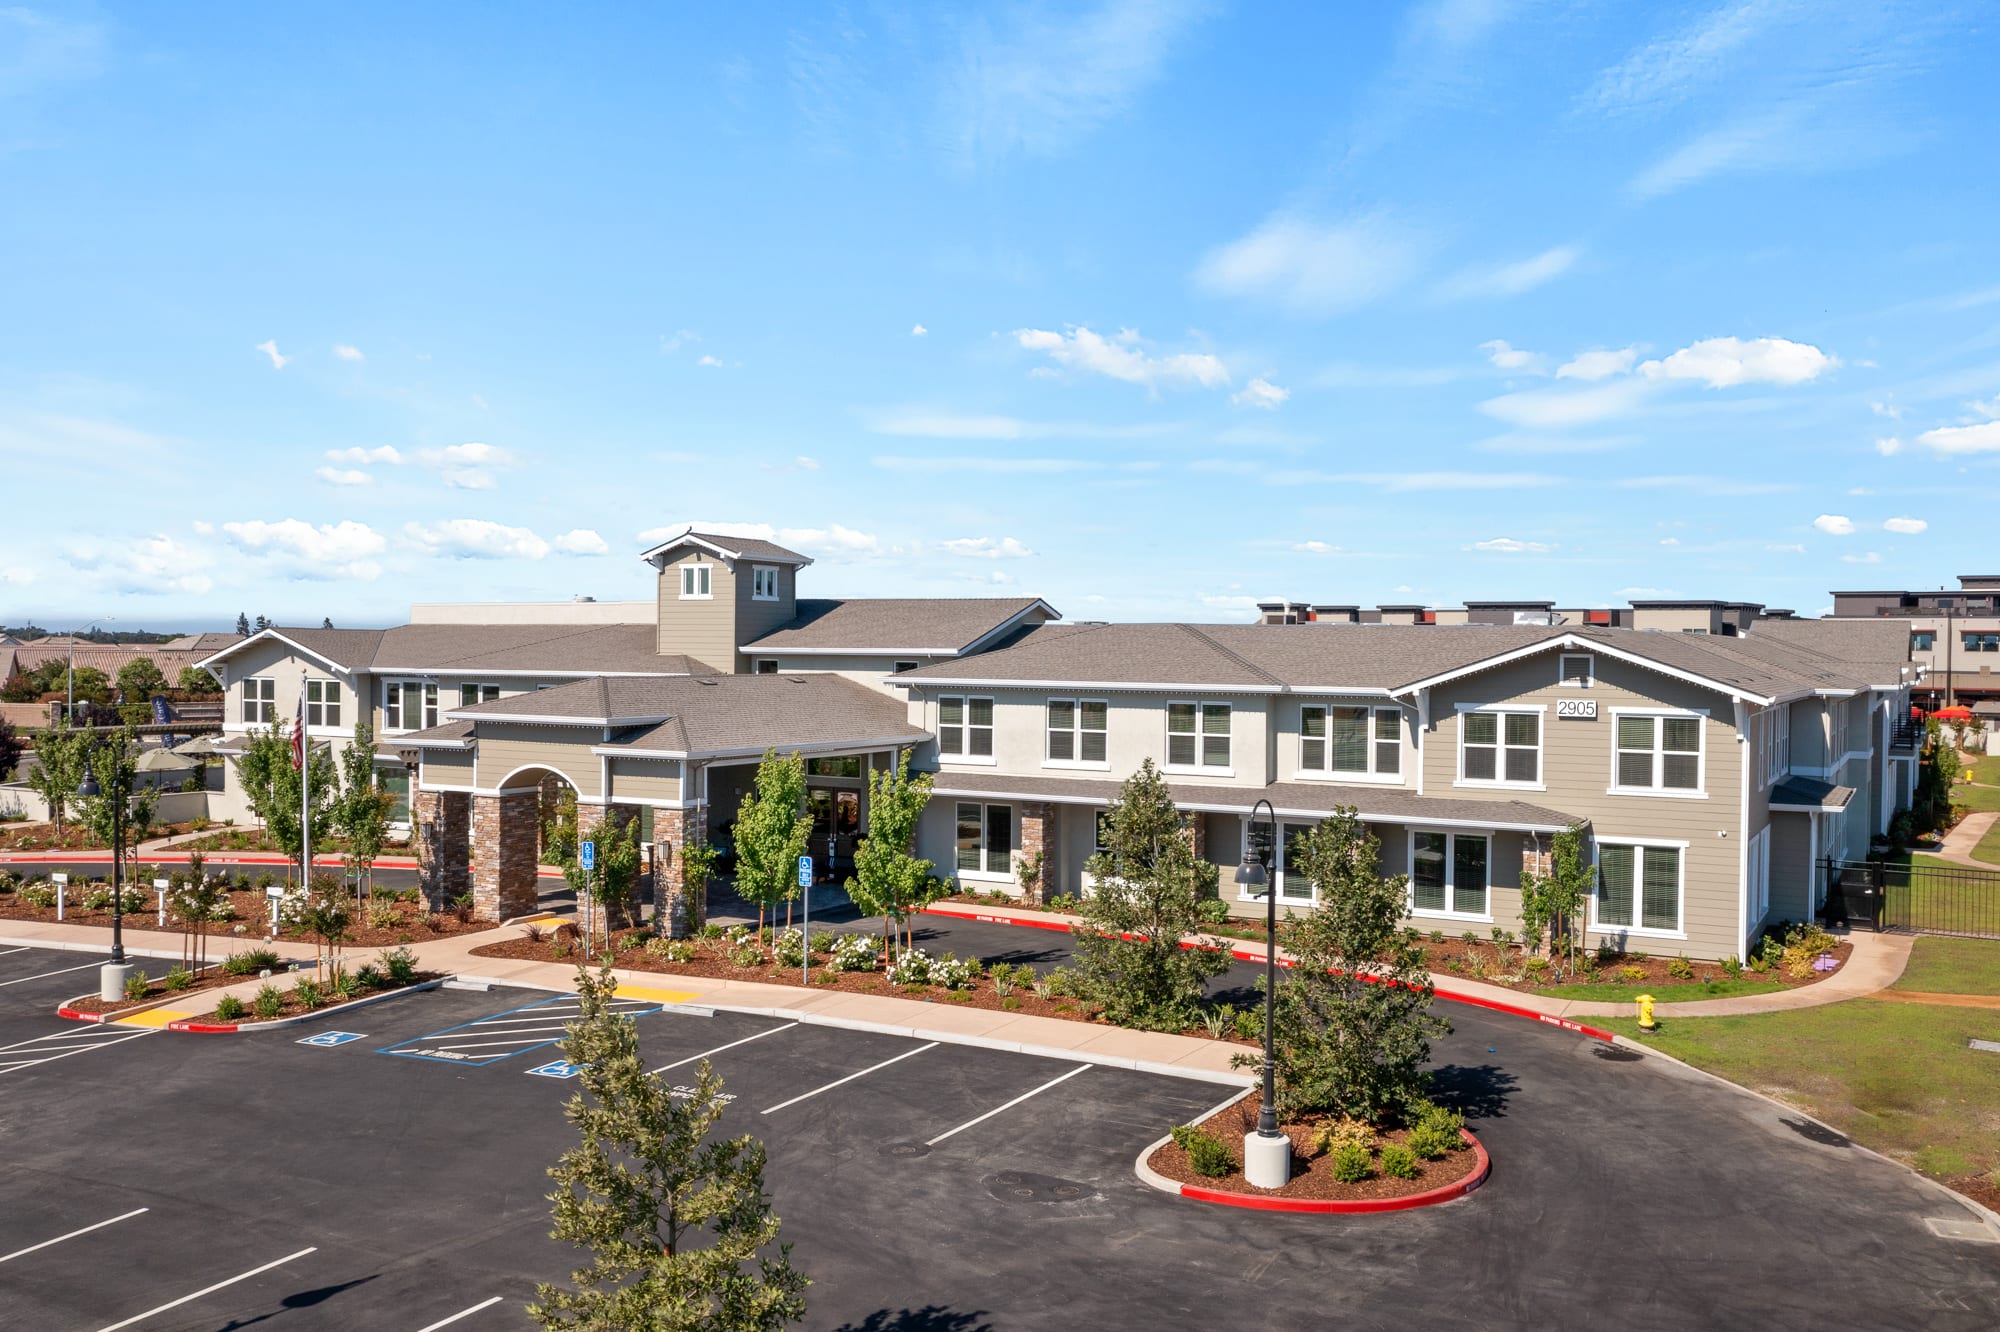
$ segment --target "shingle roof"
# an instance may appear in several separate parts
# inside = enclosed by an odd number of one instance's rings
[[[731,558],[745,557],[804,565],[812,563],[811,558],[766,540],[701,532],[690,528],[642,552],[641,558],[649,560],[684,543],[692,541],[722,552]]]
[[[1462,825],[1555,832],[1579,821],[1575,816],[1520,801],[1426,796],[1398,788],[1292,782],[1256,787],[1201,786],[1169,781],[1175,803],[1184,810],[1247,814],[1259,798],[1269,800],[1279,816],[1323,816],[1341,807],[1356,808],[1363,820]],[[962,772],[954,770],[934,774],[934,795],[991,799],[1002,797],[1107,805],[1118,795],[1119,781]]]
[[[906,705],[878,691],[831,674],[804,675],[718,675],[647,678],[597,678],[448,711],[452,717],[471,720],[564,719],[587,725],[628,723],[609,745],[632,750],[696,755],[756,753],[768,748],[799,749],[845,744],[917,744],[930,734],[908,722]]]
[[[596,673],[682,675],[701,668],[680,654],[658,654],[654,625],[488,625],[416,624],[381,630],[335,630],[275,627],[270,632],[345,668],[479,673],[483,671],[576,675]],[[224,654],[253,640],[244,638]]]
[[[1856,793],[1854,788],[1836,785],[1819,779],[1791,776],[1770,789],[1769,802],[1772,807],[1832,810],[1844,809]]]
[[[1038,597],[1017,598],[981,598],[798,600],[796,618],[744,648],[770,652],[802,651],[959,652],[1038,606],[1047,607]]]

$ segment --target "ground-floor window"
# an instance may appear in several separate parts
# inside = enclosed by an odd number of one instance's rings
[[[1275,856],[1272,843],[1273,829],[1271,823],[1246,819],[1245,838],[1252,855],[1265,865],[1280,901],[1307,904],[1314,900],[1314,891],[1310,880],[1303,870],[1294,870],[1290,867],[1298,862],[1298,845],[1313,826],[1308,824],[1281,823],[1282,835]],[[1253,896],[1247,889],[1240,895],[1247,899]],[[1261,900],[1262,894],[1255,894],[1256,899]]]
[[[1594,926],[1600,929],[1635,929],[1673,933],[1681,932],[1681,887],[1683,852],[1679,846],[1598,843],[1598,889],[1594,902]]]
[[[413,823],[410,799],[410,777],[407,767],[377,768],[376,782],[380,789],[391,794],[395,802],[389,814],[389,822],[406,824]]]
[[[1012,811],[1009,805],[959,802],[956,809],[956,867],[959,872],[1006,874],[1011,871]]]
[[[1418,831],[1411,834],[1411,907],[1413,912],[1484,918],[1489,916],[1488,894],[1489,840],[1485,835]]]

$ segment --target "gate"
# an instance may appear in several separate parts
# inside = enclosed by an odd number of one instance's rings
[[[1829,859],[1822,861],[1825,906],[1820,913],[1826,921],[1869,925],[1878,930],[1900,930],[1933,934],[2000,938],[2000,873],[1957,866],[1884,861],[1845,861]]]

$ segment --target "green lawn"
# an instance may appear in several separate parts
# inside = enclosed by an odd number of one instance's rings
[[[1971,857],[1980,861],[2000,866],[2000,819],[1994,823],[1969,852]]]
[[[1968,939],[1921,936],[1915,940],[1910,960],[1903,975],[1892,988],[1926,993],[1980,995],[2000,995],[2000,940]],[[1992,1024],[2000,1028],[2000,1015],[1996,1015]]]
[[[1970,1050],[1970,1038],[1992,1039],[1999,1024],[1993,1011],[1866,1000],[1857,1000],[1814,1008],[1736,1017],[1664,1019],[1657,1034],[1641,1034],[1634,1018],[1599,1019],[1602,1024],[1696,1066],[1796,1106],[1865,1145],[1894,1156],[1942,1179],[2000,1171],[2000,1135],[1993,1130],[1993,1108],[2000,1105],[2000,1055]]]
[[[1967,812],[1989,812],[2000,811],[2000,786],[1974,783],[1958,783],[1952,787],[1952,803]]]
[[[1534,990],[1537,995],[1556,998],[1605,1002],[1633,1002],[1640,994],[1651,994],[1657,1002],[1663,1004],[1769,993],[1786,988],[1781,982],[1747,977],[1736,980],[1721,979],[1707,982],[1660,985],[1625,983],[1567,983]]]
[[[2000,755],[1990,755],[1970,761],[1967,765],[1967,769],[1973,781],[1991,786],[2000,787]]]

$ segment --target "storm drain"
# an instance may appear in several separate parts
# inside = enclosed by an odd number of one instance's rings
[[[1965,1219],[1926,1218],[1926,1225],[1938,1237],[1962,1242],[1988,1244],[2000,1244],[2000,1238],[1991,1226],[1981,1221]]]

